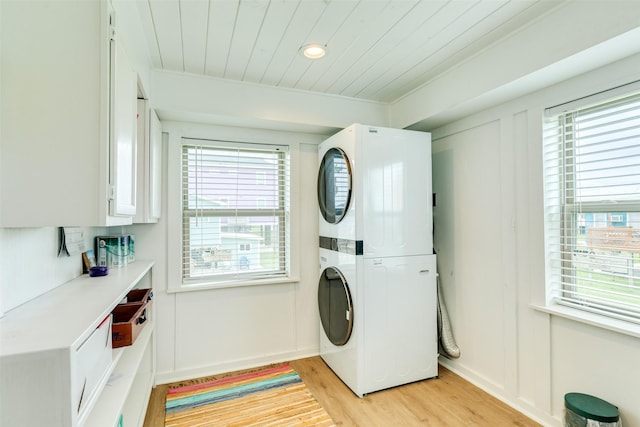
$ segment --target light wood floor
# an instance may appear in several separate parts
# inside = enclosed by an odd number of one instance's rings
[[[290,362],[315,397],[331,416],[338,426],[400,426],[404,427],[417,426],[457,427],[464,426],[540,426],[538,424],[443,367],[439,368],[439,378],[422,381],[369,394],[362,399],[355,396],[338,378],[318,356]],[[165,396],[170,385],[159,385],[152,392],[146,417],[144,427],[162,427],[164,423],[164,410]],[[211,379],[224,377],[232,373],[206,378]],[[173,385],[192,383],[188,381]],[[202,381],[206,379],[199,379],[192,382]]]

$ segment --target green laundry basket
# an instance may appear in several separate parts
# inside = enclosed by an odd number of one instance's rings
[[[617,407],[599,398],[585,394],[579,393],[567,393],[564,398],[565,402],[565,427],[621,427],[622,425]]]

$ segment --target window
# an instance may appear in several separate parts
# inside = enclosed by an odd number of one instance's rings
[[[186,284],[209,282],[273,278],[287,275],[289,267],[289,160],[288,147],[282,146],[197,140],[184,138],[182,145],[182,281]]]
[[[627,94],[593,104],[593,98],[584,99],[567,109],[565,105],[547,110],[544,128],[545,242],[548,298],[556,303],[622,320],[640,323],[640,93],[629,96],[627,88]],[[598,94],[600,100],[605,97],[612,94]]]

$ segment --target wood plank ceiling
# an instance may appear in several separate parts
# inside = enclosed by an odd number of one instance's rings
[[[383,102],[392,102],[445,72],[481,50],[522,27],[561,2],[539,0],[247,0],[139,0],[138,5],[147,30],[154,68],[273,86],[318,92]],[[299,51],[302,46],[311,43],[326,45],[327,55],[319,60],[306,59]]]

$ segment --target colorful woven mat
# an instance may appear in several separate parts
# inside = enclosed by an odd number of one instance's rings
[[[313,396],[296,372],[288,365],[276,367],[192,385],[171,389],[167,393],[165,427],[234,426],[335,426],[334,422]]]

